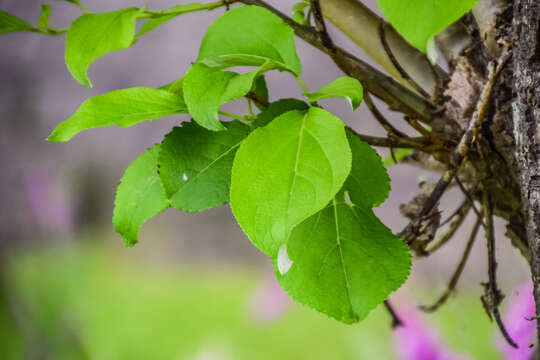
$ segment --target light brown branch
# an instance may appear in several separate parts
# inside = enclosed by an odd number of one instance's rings
[[[412,116],[418,118],[427,123],[431,122],[432,118],[432,108],[431,104],[421,97],[360,59],[340,48],[336,46],[336,52],[332,56],[333,61],[348,75],[357,79],[374,95],[378,97],[392,109]],[[296,35],[313,46],[325,52],[328,52],[320,40],[317,32],[312,28],[297,23],[270,5],[263,1],[259,0],[239,0],[239,2],[250,5],[255,5],[263,7],[271,11],[280,17],[290,26],[294,29]],[[323,5],[323,12],[326,10]]]

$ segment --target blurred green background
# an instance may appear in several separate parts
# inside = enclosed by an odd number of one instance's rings
[[[379,307],[361,324],[351,326],[342,324],[299,305],[290,305],[279,318],[266,322],[258,321],[251,308],[254,294],[266,275],[256,268],[239,266],[203,266],[167,265],[139,261],[129,256],[129,252],[84,242],[82,244],[66,244],[42,251],[34,251],[12,259],[7,269],[5,287],[8,301],[18,304],[10,314],[3,314],[0,324],[0,343],[3,359],[38,358],[65,359],[290,359],[393,359],[390,319],[383,307]],[[468,353],[477,359],[496,359],[498,355],[493,346],[493,328],[480,306],[478,299],[462,293],[438,312],[426,318],[427,322],[440,330],[442,337],[455,351]],[[14,318],[17,330],[10,326],[9,316]],[[89,242],[97,234],[87,234]],[[429,299],[429,292],[423,294]]]

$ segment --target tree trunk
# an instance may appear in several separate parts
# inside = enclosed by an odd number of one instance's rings
[[[521,194],[524,210],[527,237],[531,254],[531,271],[534,288],[534,295],[536,303],[536,316],[540,315],[540,169],[540,132],[538,128],[540,121],[540,3],[536,0],[515,0],[514,5],[513,33],[514,37],[514,81],[515,99],[512,105],[513,109],[514,136],[516,144],[515,152],[517,169],[519,176]],[[540,341],[540,321],[537,321],[537,330]]]

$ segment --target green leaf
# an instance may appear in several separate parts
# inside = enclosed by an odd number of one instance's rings
[[[383,165],[386,167],[394,165],[398,163],[413,152],[413,149],[401,148],[399,149],[394,150],[394,156],[396,161],[394,161],[394,158],[390,155],[386,157],[383,161]]]
[[[87,73],[88,68],[95,60],[108,53],[113,51],[125,49],[129,47],[133,44],[134,40],[136,20],[144,10],[132,7],[117,11],[98,14],[84,14],[72,23],[68,31],[66,41],[66,47],[65,60],[69,71],[76,80],[83,85],[92,86],[88,78]]]
[[[305,15],[303,11],[294,11],[292,15],[293,20],[298,23],[303,24],[305,23],[306,19],[305,20]]]
[[[122,127],[128,127],[145,120],[152,120],[174,114],[188,112],[182,97],[169,91],[140,87],[117,90],[87,99],[71,117],[58,125],[48,139],[49,141],[60,142],[68,141],[79,132],[91,128],[115,125]]]
[[[51,6],[45,3],[42,3],[41,8],[41,12],[39,17],[37,21],[37,24],[38,28],[47,29],[49,28],[49,21],[51,10]]]
[[[305,24],[306,20],[305,13],[305,8],[309,6],[309,2],[302,1],[294,4],[292,8],[292,16],[294,21],[301,24]]]
[[[209,28],[202,42],[197,62],[202,62],[209,66],[222,69],[234,66],[260,66],[271,60],[271,67],[290,72],[298,76],[301,71],[301,64],[297,54],[294,39],[294,31],[282,20],[268,10],[258,6],[245,6],[229,10],[214,22]]]
[[[169,202],[162,187],[157,171],[157,161],[160,148],[159,144],[149,149],[137,158],[126,170],[117,189],[113,219],[115,230],[122,235],[124,242],[127,247],[131,247],[138,242],[138,232],[143,223],[152,217],[160,213],[169,207]]]
[[[265,66],[255,71],[245,74],[239,74],[227,71],[220,71],[209,67],[203,64],[197,63],[190,68],[184,78],[183,85],[184,96],[189,112],[197,123],[210,130],[219,131],[225,129],[219,120],[218,113],[219,107],[227,102],[244,96],[250,91],[257,76],[265,70]]]
[[[273,120],[283,114],[289,111],[294,110],[306,110],[310,107],[306,103],[300,100],[292,98],[287,98],[285,99],[281,99],[275,102],[270,104],[267,108],[258,115],[254,123],[254,127],[262,127],[267,125]]]
[[[269,94],[267,84],[264,75],[260,75],[255,81],[253,87],[251,91],[259,98],[268,102],[269,98]],[[263,106],[256,102],[254,102],[255,106],[260,110],[262,111],[266,108]]]
[[[15,16],[4,11],[0,10],[0,34],[18,31],[28,31],[32,30],[32,26],[23,20]]]
[[[351,201],[357,205],[362,205],[368,208],[376,207],[386,200],[390,191],[390,179],[380,157],[373,148],[366,143],[360,140],[352,131],[348,130],[347,135],[352,154],[352,165],[350,174],[345,183],[344,187],[347,191]]]
[[[358,80],[351,77],[340,77],[329,84],[323,87],[316,92],[305,94],[308,99],[312,102],[328,98],[343,97],[347,99],[353,110],[356,110],[360,106],[363,96],[363,90],[362,86]]]
[[[216,132],[207,130],[192,122],[184,122],[181,127],[176,127],[164,138],[159,156],[160,177],[168,197],[175,208],[183,211],[196,212],[227,203],[229,199],[232,166],[235,153],[249,132],[249,128],[238,121],[223,123],[228,131]]]
[[[180,78],[172,82],[167,84],[160,87],[158,88],[161,90],[166,90],[170,92],[172,92],[182,97],[183,99],[183,85],[184,77],[180,77]]]
[[[408,277],[411,264],[411,257],[407,246],[386,227],[379,220],[370,209],[348,204],[342,199],[334,199],[331,204],[293,229],[289,240],[279,251],[274,263],[278,280],[283,289],[296,300],[329,316],[346,323],[353,323],[364,319],[368,313],[402,285]]]
[[[302,1],[295,3],[292,8],[292,10],[293,12],[298,11],[304,11],[306,7],[310,6],[309,5],[309,2],[305,1]]]
[[[323,109],[313,107],[306,111],[293,110],[281,115],[266,126],[253,131],[242,144],[236,155],[233,166],[231,186],[231,207],[238,222],[253,244],[269,256],[275,257],[279,248],[287,241],[290,231],[293,227],[324,207],[340,189],[350,171],[351,156],[342,121]]]
[[[479,0],[411,0],[407,1],[399,0],[377,0],[378,3],[383,13],[386,18],[406,40],[419,49],[426,53],[429,39],[470,11]]]
[[[191,4],[177,5],[172,7],[166,10],[152,12],[163,16],[148,19],[141,27],[137,36],[139,37],[143,35],[148,33],[161,25],[183,14],[195,11],[209,9],[208,4],[194,3],[189,3]]]

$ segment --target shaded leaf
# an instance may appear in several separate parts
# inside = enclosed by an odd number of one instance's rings
[[[260,75],[262,76],[257,77],[253,86],[252,91],[257,97],[263,100],[268,102],[269,98],[269,94],[267,84],[264,75]],[[263,111],[265,108],[257,102],[254,102],[255,106],[260,110]]]
[[[259,114],[255,120],[254,125],[256,127],[261,127],[265,126],[273,120],[283,114],[289,111],[294,110],[307,110],[309,107],[309,105],[302,101],[297,99],[291,98],[281,99],[277,101],[272,103],[263,111]]]
[[[408,277],[411,264],[411,256],[406,245],[378,220],[371,209],[348,204],[342,199],[335,199],[324,209],[303,222],[293,229],[289,240],[280,251],[281,257],[273,258],[277,278],[283,288],[296,300],[342,322],[353,323],[364,319],[368,313],[402,285]],[[282,258],[286,258],[287,267],[279,266],[285,262]]]
[[[351,131],[347,129],[347,137],[351,149],[352,157],[352,164],[351,171],[344,185],[350,199],[354,204],[364,206],[368,208],[376,207],[386,200],[390,191],[390,179],[380,157],[374,149],[366,143],[362,141]]]
[[[32,26],[23,20],[15,16],[4,11],[0,10],[0,34],[18,31],[28,31],[32,30]]]
[[[159,157],[160,176],[167,195],[173,206],[180,210],[191,212],[196,212],[227,203],[229,199],[231,173],[234,156],[241,143],[248,133],[249,128],[237,121],[222,124],[229,131],[215,132],[203,128],[193,122],[184,122],[181,127],[175,127],[163,140]]]

